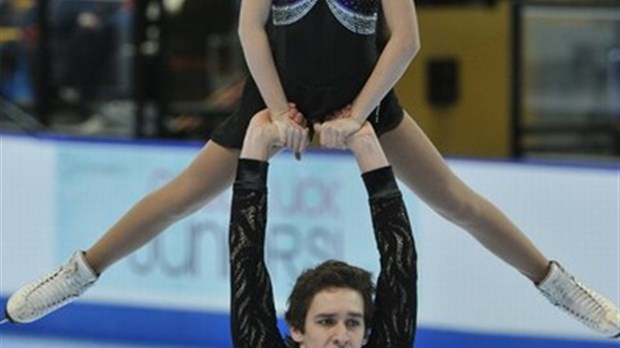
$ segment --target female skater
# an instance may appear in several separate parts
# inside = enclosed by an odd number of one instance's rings
[[[415,333],[417,304],[416,273],[416,251],[406,210],[394,176],[375,134],[368,122],[347,140],[346,145],[355,154],[368,194],[375,238],[380,255],[381,269],[373,302],[374,285],[369,272],[339,261],[329,260],[312,269],[303,272],[298,278],[290,296],[286,318],[290,328],[288,343],[281,336],[278,328],[269,274],[264,261],[264,247],[267,217],[267,178],[269,154],[276,142],[284,143],[266,110],[255,115],[249,126],[242,149],[233,190],[230,230],[231,312],[233,343],[235,348],[274,348],[297,347],[311,348],[328,346],[359,348],[412,347]]]
[[[323,135],[321,142],[328,147],[342,148],[346,138],[368,120],[376,131],[384,151],[398,178],[437,212],[468,232],[490,251],[527,277],[549,300],[586,325],[607,336],[620,336],[620,310],[617,305],[583,285],[554,261],[548,260],[501,211],[462,182],[448,167],[439,153],[410,115],[402,110],[392,89],[420,47],[415,7],[412,0],[246,0],[241,3],[239,33],[250,73],[238,111],[220,125],[210,140],[187,169],[165,186],[141,200],[89,249],[75,254],[62,270],[20,289],[8,302],[7,312],[11,320],[18,322],[32,321],[67,303],[85,290],[107,267],[149,241],[168,226],[198,209],[232,184],[244,135],[251,116],[266,107],[277,126],[286,134],[286,147],[301,153],[305,144],[303,127],[286,116],[292,105],[303,113],[307,121]],[[381,53],[376,48],[377,19],[380,6],[391,33]],[[334,113],[347,116],[328,121],[326,116]]]

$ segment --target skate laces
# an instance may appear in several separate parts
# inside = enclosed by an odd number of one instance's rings
[[[72,260],[67,264],[62,266],[55,272],[34,283],[32,287],[26,293],[24,297],[25,301],[30,304],[30,310],[32,315],[44,314],[58,308],[67,303],[67,301],[77,297],[90,287],[94,283],[96,279],[88,279],[85,275],[80,273],[78,261]]]
[[[583,322],[589,326],[594,327],[599,327],[602,319],[604,319],[606,313],[610,308],[601,297],[596,295],[589,289],[572,277],[568,278],[572,284],[564,296],[565,302],[560,304],[564,309],[579,318]],[[571,301],[573,305],[571,307]]]
[[[612,304],[607,300],[584,285],[569,274],[558,265],[553,265],[558,267],[551,272],[558,272],[556,275],[552,274],[549,283],[539,289],[550,302],[572,315],[586,325],[594,329],[602,329],[605,324],[606,314],[614,309]]]

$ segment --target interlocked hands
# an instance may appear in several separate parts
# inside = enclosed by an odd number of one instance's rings
[[[298,160],[310,141],[309,136],[309,127],[303,115],[296,107],[295,103],[289,103],[289,108],[286,112],[278,114],[271,113],[267,110],[260,111],[252,120],[249,128],[254,129],[258,128],[262,129],[261,136],[266,142],[270,144],[274,152],[282,148],[287,148],[292,149]],[[320,136],[320,145],[325,148],[345,150],[350,148],[348,142],[352,135],[359,131],[366,122],[361,122],[353,117],[352,118],[351,107],[347,106],[331,115],[326,122],[313,124],[314,131]]]

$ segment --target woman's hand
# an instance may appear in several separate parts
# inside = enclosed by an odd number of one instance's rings
[[[253,116],[247,129],[240,157],[266,161],[278,152],[285,146],[287,139],[286,129],[278,125],[278,121],[273,121],[270,113],[268,109],[263,109]],[[303,120],[303,116],[296,108],[292,108],[284,115],[286,120],[279,123],[290,122],[294,122],[299,120]]]
[[[351,107],[350,105],[333,114],[327,122],[314,124],[314,130],[320,134],[320,142],[321,146],[328,148],[345,150],[348,148],[346,142],[348,137],[360,129],[361,126],[360,121],[353,117],[351,113]]]
[[[299,160],[302,152],[303,152],[309,143],[308,134],[308,129],[303,114],[301,114],[294,103],[289,103],[289,109],[283,113],[272,113],[272,118],[273,124],[277,127],[282,139],[282,146],[290,149],[294,152],[297,159]]]

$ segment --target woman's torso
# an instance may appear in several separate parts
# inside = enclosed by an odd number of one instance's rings
[[[273,0],[268,30],[273,53],[280,78],[289,99],[299,105],[303,111],[305,105],[312,110],[310,117],[325,117],[324,113],[333,111],[351,102],[360,91],[373,69],[378,56],[376,31],[379,8],[379,0]]]

